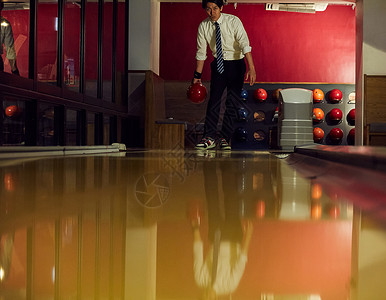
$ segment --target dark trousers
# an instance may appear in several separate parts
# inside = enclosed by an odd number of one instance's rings
[[[223,161],[219,166],[217,161],[209,160],[211,161],[205,161],[203,167],[205,189],[208,217],[208,240],[213,243],[215,239],[216,232],[221,232],[220,241],[228,241],[236,243],[241,243],[243,236],[240,213],[240,197],[237,192],[237,175],[234,170],[237,168],[237,164],[231,160]],[[218,190],[221,182],[223,198],[221,197]],[[219,168],[220,174],[216,173]]]
[[[233,123],[237,116],[237,108],[241,92],[244,82],[244,78],[246,70],[246,65],[244,59],[239,60],[224,61],[224,70],[223,74],[219,74],[216,69],[216,59],[211,64],[211,73],[210,96],[207,107],[204,132],[204,136],[208,136],[214,138],[216,135],[218,122],[220,115],[221,101],[224,90],[227,88],[227,93],[225,105],[225,111],[220,131],[220,137],[224,137],[228,142],[232,135],[233,129]]]

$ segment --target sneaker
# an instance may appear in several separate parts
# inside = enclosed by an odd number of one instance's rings
[[[224,138],[221,138],[220,141],[220,149],[223,150],[231,150],[231,146],[228,143]]]
[[[203,138],[195,147],[195,149],[211,149],[216,147],[216,145],[215,140],[209,137],[205,137],[207,138]]]
[[[195,153],[197,158],[202,159],[212,159],[216,157],[216,151],[212,149],[211,150],[201,149],[197,149],[196,153]]]

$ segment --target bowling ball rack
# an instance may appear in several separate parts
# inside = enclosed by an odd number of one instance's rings
[[[239,119],[234,123],[234,135],[232,138],[232,149],[237,150],[271,150],[278,149],[277,135],[278,129],[278,123],[275,115],[275,111],[279,104],[274,94],[278,89],[297,88],[301,88],[310,90],[319,89],[323,91],[324,97],[323,101],[313,103],[313,108],[321,108],[324,112],[324,119],[320,122],[314,122],[313,127],[320,127],[325,133],[324,137],[316,144],[327,145],[351,145],[353,140],[348,138],[348,134],[351,129],[355,127],[348,117],[349,111],[355,107],[355,99],[350,101],[350,95],[355,92],[355,84],[335,84],[313,83],[257,83],[251,86],[246,82],[242,88],[246,91],[241,95],[247,95],[246,99],[240,96],[238,107],[247,112],[247,118]],[[343,94],[342,102],[334,103],[329,101],[329,92],[335,89],[339,89]],[[329,138],[329,132],[335,127],[343,130],[343,138],[339,141],[335,141]],[[338,121],[329,120],[328,115],[330,111],[335,108],[341,109],[343,115],[342,120]],[[267,99],[264,101],[257,101],[254,97],[254,91],[262,87],[267,93]],[[248,133],[243,138],[239,138],[240,127]]]

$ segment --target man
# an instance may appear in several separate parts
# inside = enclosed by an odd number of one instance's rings
[[[196,283],[202,290],[202,299],[208,300],[217,299],[228,295],[232,295],[236,290],[243,276],[248,258],[248,253],[253,232],[253,225],[251,221],[243,218],[240,213],[241,198],[238,191],[237,178],[248,175],[234,171],[238,168],[238,162],[234,160],[227,160],[220,162],[211,160],[203,161],[203,171],[206,200],[207,232],[208,237],[202,240],[200,230],[200,221],[196,218],[191,218],[191,223],[193,231],[193,264],[194,276]],[[210,242],[208,246],[204,248],[204,241]]]
[[[3,45],[5,46],[6,56],[10,64],[12,73],[18,75],[19,75],[19,71],[16,64],[16,52],[15,50],[13,34],[11,24],[6,19],[1,16],[1,12],[4,6],[3,2],[1,0],[0,2],[0,71],[4,71],[4,64],[3,60],[1,56],[3,53]]]
[[[254,66],[248,37],[242,23],[238,17],[228,14],[222,13],[224,4],[222,0],[202,0],[202,6],[209,17],[200,23],[197,36],[197,49],[196,58],[197,62],[196,69],[194,73],[193,83],[201,83],[201,76],[204,64],[207,57],[206,53],[207,45],[209,45],[215,59],[211,64],[211,77],[210,94],[206,114],[203,139],[196,145],[196,149],[209,149],[217,147],[215,139],[220,112],[222,94],[227,87],[226,107],[219,138],[220,149],[225,150],[231,150],[229,143],[233,128],[233,121],[236,117],[235,104],[239,97],[244,83],[244,77],[246,70],[245,57],[248,64],[248,70],[245,80],[249,79],[250,85],[254,85],[256,78],[256,74]]]

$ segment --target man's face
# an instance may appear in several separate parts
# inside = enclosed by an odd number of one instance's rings
[[[216,4],[212,2],[208,2],[206,7],[206,11],[207,15],[211,18],[211,20],[215,22],[216,21],[220,18],[221,12],[223,7],[219,8]]]

